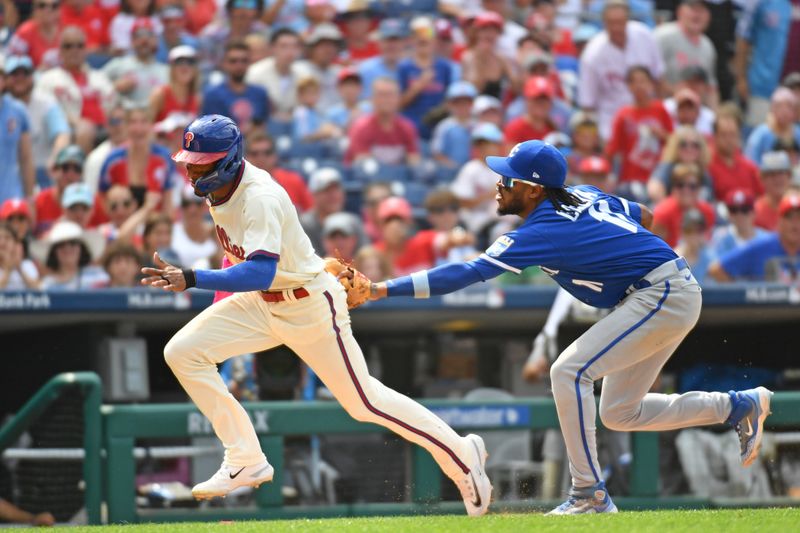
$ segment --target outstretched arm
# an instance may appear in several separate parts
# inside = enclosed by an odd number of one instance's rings
[[[261,255],[257,255],[250,259],[226,269],[207,270],[203,269],[180,269],[163,261],[155,252],[154,257],[154,262],[159,268],[144,267],[141,272],[149,277],[142,279],[142,284],[151,286],[174,292],[178,292],[194,287],[209,290],[232,292],[249,292],[259,290],[267,290],[272,283],[277,269],[277,259]]]
[[[440,295],[453,292],[478,282],[493,278],[499,273],[486,277],[474,266],[474,261],[463,263],[450,263],[436,267],[430,270],[424,270],[409,275],[378,283],[373,283],[371,287],[371,299],[375,300],[387,297],[400,296],[413,296],[417,298],[427,298],[433,295]]]

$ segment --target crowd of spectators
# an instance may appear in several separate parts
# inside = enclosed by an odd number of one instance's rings
[[[374,280],[405,274],[446,261],[469,259],[520,221],[495,214],[496,176],[482,161],[528,139],[544,139],[561,149],[569,162],[569,184],[588,184],[648,205],[654,213],[653,231],[688,259],[701,284],[753,279],[797,284],[800,255],[800,0],[713,0],[411,0],[403,2],[343,0],[0,0],[0,290],[73,290],[138,286],[139,268],[150,263],[154,252],[182,267],[218,267],[223,259],[204,199],[197,197],[169,155],[181,147],[183,128],[199,114],[218,113],[233,118],[245,134],[245,159],[267,171],[286,189],[317,252],[351,260]],[[521,280],[533,284],[544,277],[530,273]]]

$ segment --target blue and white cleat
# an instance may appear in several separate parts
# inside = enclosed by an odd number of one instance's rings
[[[568,499],[563,503],[548,513],[546,515],[563,515],[597,513],[617,513],[618,509],[613,502],[610,497],[603,481],[592,486],[581,488],[572,487],[568,494]]]
[[[742,465],[746,467],[751,465],[755,460],[760,450],[763,433],[763,425],[766,418],[770,413],[770,402],[773,393],[764,387],[759,387],[743,391],[729,391],[732,407],[731,414],[726,422],[733,426],[738,435],[740,443],[740,456]]]

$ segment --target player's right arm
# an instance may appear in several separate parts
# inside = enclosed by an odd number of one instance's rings
[[[652,230],[653,218],[653,213],[649,208],[642,204],[637,204],[640,210],[640,223],[644,228],[648,230]]]

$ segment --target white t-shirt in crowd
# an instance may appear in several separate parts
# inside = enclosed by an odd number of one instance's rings
[[[28,289],[22,276],[18,270],[15,270],[10,273],[7,284],[4,288],[0,288],[0,290],[7,291],[23,291]],[[28,279],[35,280],[39,279],[38,269],[32,261],[28,259],[23,259],[20,265],[20,269]]]
[[[173,225],[171,246],[178,256],[181,264],[184,268],[200,268],[199,264],[207,265],[209,257],[213,255],[217,249],[216,241],[210,237],[200,243],[193,240],[189,237],[182,223],[177,223]]]

